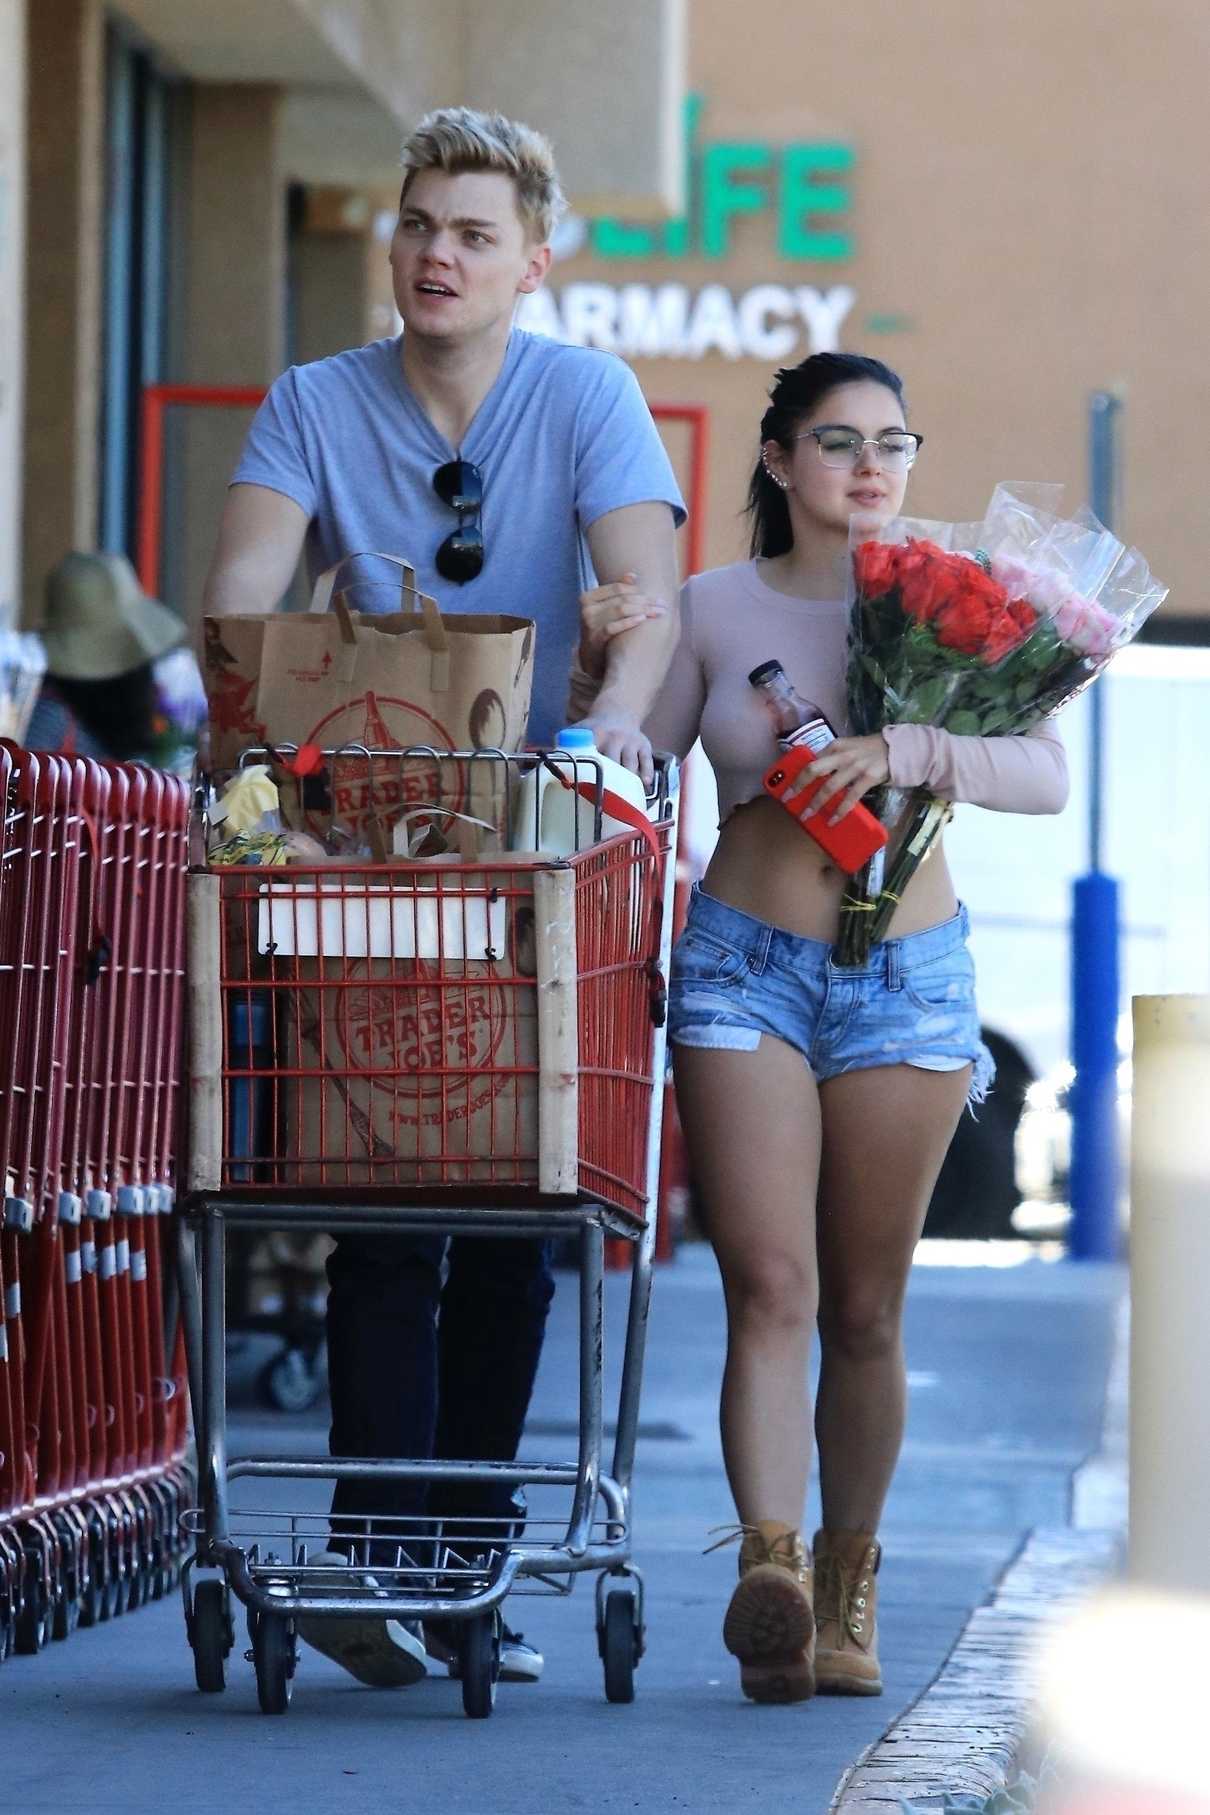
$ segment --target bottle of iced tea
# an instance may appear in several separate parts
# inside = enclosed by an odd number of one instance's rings
[[[780,661],[770,660],[755,668],[749,676],[750,683],[761,696],[770,714],[781,747],[785,750],[804,743],[816,753],[834,738],[834,733],[818,707],[803,699],[794,689]]]
[[[812,760],[835,739],[835,732],[817,707],[803,699],[792,686],[780,662],[771,659],[750,672],[749,683],[760,693],[769,711],[784,756],[762,778],[766,791],[784,807],[840,868],[852,875],[886,845],[887,832],[875,815],[859,802],[835,825],[830,823],[831,804],[817,810],[811,805],[827,777],[812,777]]]

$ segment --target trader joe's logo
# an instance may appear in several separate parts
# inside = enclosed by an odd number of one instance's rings
[[[371,975],[362,965],[349,965],[349,986],[341,988],[336,1023],[337,1040],[351,1069],[365,1076],[373,1090],[390,1098],[389,1120],[397,1125],[442,1124],[472,1117],[503,1089],[512,1074],[496,1067],[508,1024],[508,1004],[503,989],[486,976],[441,978],[437,964],[418,960],[387,981],[356,986],[357,974]]]
[[[310,830],[322,837],[331,819],[365,841],[373,818],[388,826],[410,811],[438,805],[457,813],[465,810],[467,785],[464,765],[430,755],[374,757],[368,761],[366,752],[415,749],[430,753],[454,748],[449,731],[415,703],[368,692],[328,714],[313,728],[305,742],[338,753],[331,758],[330,797],[323,808],[308,814]]]
[[[787,359],[806,337],[802,353],[837,349],[842,325],[856,303],[856,291],[832,275],[851,261],[854,249],[849,220],[854,150],[849,143],[830,138],[771,145],[759,139],[700,141],[702,100],[694,95],[686,106],[685,143],[688,201],[682,217],[655,226],[605,218],[566,221],[555,239],[555,259],[583,256],[615,266],[643,266],[641,281],[572,281],[559,288],[547,285],[523,300],[518,319],[523,327],[568,343],[600,347],[633,358],[669,357],[695,360],[713,352],[731,360],[748,356],[770,362]],[[767,216],[780,268],[777,281],[760,282],[738,293],[719,281],[694,291],[674,278],[676,263],[692,258],[724,264],[734,252],[737,222],[751,216]],[[898,317],[874,317],[867,329],[901,325]]]

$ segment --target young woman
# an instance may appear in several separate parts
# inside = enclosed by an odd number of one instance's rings
[[[816,1692],[878,1694],[881,1689],[875,1609],[879,1522],[903,1436],[906,1388],[901,1321],[909,1265],[936,1177],[964,1105],[984,1097],[994,1068],[980,1038],[966,925],[941,848],[916,872],[884,940],[861,968],[840,968],[832,956],[844,877],[760,785],[776,751],[774,727],[748,673],[772,657],[841,735],[818,758],[838,819],[880,782],[1008,812],[1057,813],[1067,796],[1064,750],[1052,726],[1020,738],[970,738],[910,725],[863,737],[845,735],[846,574],[851,517],[887,520],[900,513],[920,438],[909,430],[900,378],[878,360],[822,353],[778,374],[760,429],[761,451],[750,483],[751,560],[693,577],[683,589],[681,642],[663,692],[645,727],[654,747],[685,755],[699,734],[718,781],[721,837],[674,953],[668,1018],[679,1107],[725,1295],[729,1335],[721,1399],[722,1448],[740,1525],[739,1582],[725,1614],[724,1641],[739,1662],[742,1691],[756,1701],[802,1701]],[[625,584],[584,595],[584,660],[596,663],[606,640],[658,608]],[[814,1424],[823,1517],[811,1553],[801,1534]],[[808,1356],[816,1327],[822,1351],[814,1419],[808,1397]]]

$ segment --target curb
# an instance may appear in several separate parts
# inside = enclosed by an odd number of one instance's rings
[[[1035,1530],[1002,1577],[989,1603],[975,1610],[932,1685],[850,1769],[833,1798],[828,1815],[856,1815],[856,1811],[898,1811],[902,1799],[921,1811],[943,1809],[945,1796],[962,1794],[989,1797],[1010,1783],[1028,1729],[1033,1699],[1033,1659],[1044,1630],[1116,1567],[1121,1548],[1120,1532],[1060,1529]]]
[[[1126,1515],[1129,1304],[1125,1297],[1119,1307],[1099,1451],[1072,1476],[1071,1526],[1033,1530],[999,1580],[987,1604],[975,1609],[932,1684],[850,1768],[836,1790],[827,1815],[898,1811],[910,1801],[914,1812],[943,1811],[947,1796],[991,1797],[1015,1780],[1035,1701],[1034,1662],[1043,1633],[1079,1600],[1119,1568],[1125,1547]]]

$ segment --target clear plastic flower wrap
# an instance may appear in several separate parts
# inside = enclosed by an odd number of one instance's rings
[[[855,519],[851,535],[851,608],[848,671],[848,716],[853,735],[867,735],[898,724],[930,725],[957,736],[1021,735],[1075,697],[1135,635],[1168,593],[1136,549],[1126,547],[1087,510],[1060,518],[1061,487],[1001,483],[979,523],[948,523],[900,518],[871,529],[868,520]],[[842,902],[838,949],[841,963],[860,964],[884,932],[908,882],[932,846],[951,810],[951,804],[930,793],[886,787],[868,802],[892,832],[884,868],[877,859],[854,879]]]

